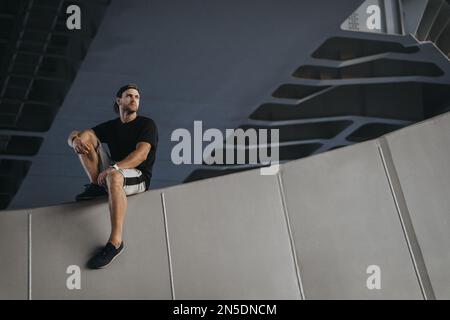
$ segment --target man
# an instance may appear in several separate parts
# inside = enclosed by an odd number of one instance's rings
[[[111,224],[111,231],[109,239],[105,247],[88,261],[88,267],[95,269],[107,267],[123,250],[124,246],[122,238],[123,228],[127,206],[127,196],[148,190],[152,173],[152,168],[155,158],[158,140],[158,135],[156,125],[152,119],[137,115],[140,99],[138,87],[132,83],[122,87],[117,91],[114,111],[119,114],[118,118],[100,124],[92,128],[80,132],[74,131],[68,136],[68,143],[78,155],[81,162],[90,180],[90,184],[85,185],[85,191],[75,197],[77,201],[86,200],[108,195]],[[111,159],[102,148],[102,142],[107,144],[111,154]]]

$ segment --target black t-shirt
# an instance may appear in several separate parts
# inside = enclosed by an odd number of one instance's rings
[[[123,124],[119,118],[102,123],[92,128],[100,142],[107,144],[111,153],[111,157],[114,162],[119,162],[125,158],[136,149],[137,142],[146,142],[151,144],[151,148],[146,159],[135,168],[142,172],[146,179],[146,186],[149,187],[150,181],[152,174],[152,168],[154,163],[158,141],[158,134],[156,124],[152,119],[142,116],[138,116],[133,121]]]

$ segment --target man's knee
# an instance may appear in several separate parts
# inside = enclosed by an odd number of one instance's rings
[[[74,146],[74,151],[82,156],[85,156],[90,157],[94,154],[99,152],[97,150],[99,145],[99,141],[96,135],[92,132],[88,130],[86,130],[79,133],[78,136],[82,143],[85,147],[81,147],[82,151],[87,151],[87,153],[79,153],[79,152]]]
[[[107,183],[109,188],[123,188],[124,180],[124,178],[122,174],[118,171],[112,171],[107,177]]]
[[[82,141],[88,144],[94,148],[94,149],[97,147],[98,143],[98,139],[94,132],[93,132],[89,130],[84,130],[86,131],[82,131],[79,135],[80,139],[82,139]]]

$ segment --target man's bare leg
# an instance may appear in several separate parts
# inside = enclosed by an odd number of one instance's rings
[[[109,194],[109,206],[111,225],[111,233],[108,242],[105,247],[88,261],[87,266],[92,269],[96,269],[103,268],[109,265],[122,251],[124,246],[122,240],[123,227],[127,208],[127,200],[125,192],[123,188],[124,178],[122,174],[118,171],[110,171],[106,177],[106,182]]]
[[[80,137],[87,140],[89,149],[88,154],[78,154],[81,163],[85,171],[88,176],[91,183],[97,184],[97,179],[100,172],[100,159],[98,154],[96,150],[98,142],[96,136],[88,131],[80,133]]]
[[[117,171],[113,171],[107,178],[108,191],[109,195],[110,221],[111,219],[111,232],[109,240],[117,249],[122,242],[123,227],[127,208],[127,198],[124,189],[123,190],[124,179],[123,175]]]

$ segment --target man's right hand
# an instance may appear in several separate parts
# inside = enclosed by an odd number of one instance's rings
[[[73,140],[72,145],[76,153],[81,154],[85,154],[85,155],[89,154],[90,150],[90,146],[79,137],[75,137]]]

